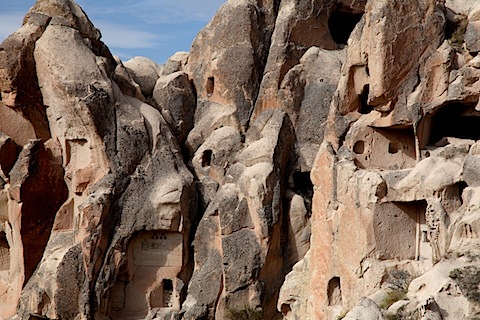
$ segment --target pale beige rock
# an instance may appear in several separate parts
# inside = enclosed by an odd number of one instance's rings
[[[284,318],[289,320],[292,319],[298,319],[298,315],[307,315],[307,308],[308,300],[301,298],[307,295],[305,289],[308,289],[308,284],[310,280],[309,270],[310,256],[310,251],[307,251],[303,259],[296,264],[294,266],[291,272],[287,275],[284,283],[281,288],[278,300],[277,309],[281,311]]]
[[[456,13],[460,13],[466,15],[470,13],[472,9],[476,7],[478,4],[476,0],[464,0],[466,1],[458,0],[446,0],[445,2],[445,6],[450,9],[454,11]]]
[[[290,150],[293,146],[293,131],[288,117],[285,112],[270,110],[259,116],[246,133],[244,148],[240,143],[239,131],[231,126],[215,130],[198,150],[193,159],[193,165],[201,180],[208,174],[210,179],[218,181],[219,189],[212,197],[200,224],[194,244],[196,264],[184,306],[186,319],[193,319],[204,315],[210,317],[224,317],[229,309],[241,310],[246,305],[262,305],[265,318],[273,317],[276,312],[276,300],[268,298],[279,290],[277,282],[283,276],[279,267],[283,262],[280,253],[280,229],[282,218],[278,200],[280,196],[280,180],[277,172],[284,172]],[[238,142],[231,145],[214,145],[224,135],[230,135]],[[229,153],[236,164],[225,162]],[[211,158],[209,163],[205,162],[207,149]],[[211,308],[219,296],[218,304],[216,310]],[[269,208],[265,211],[265,202]],[[235,149],[236,144],[240,150]]]
[[[235,311],[243,317],[249,312],[264,319],[338,319],[420,318],[425,319],[472,319],[480,315],[477,294],[480,223],[480,196],[478,184],[480,68],[477,46],[478,1],[386,1],[229,0],[197,37],[190,53],[176,53],[163,67],[144,57],[125,62],[113,58],[84,12],[71,1],[39,0],[26,18],[23,27],[0,46],[0,306],[0,318],[103,319],[230,319]],[[460,28],[466,16],[469,22],[465,36],[452,34],[451,28]],[[17,157],[17,146],[24,148]]]
[[[410,52],[408,58],[402,53],[391,50],[383,51],[386,47],[394,48],[396,40],[379,40],[390,42],[387,46],[375,42],[375,37],[389,32],[398,26],[390,23],[379,33],[380,24],[375,29],[375,34],[365,38],[375,21],[376,11],[381,8],[383,17],[388,11],[395,15],[387,3],[373,2],[368,4],[365,25],[351,34],[346,61],[337,91],[339,96],[333,100],[326,137],[336,149],[338,136],[346,135],[340,142],[344,146],[336,152],[324,143],[316,157],[311,179],[316,187],[313,209],[311,260],[309,271],[313,273],[308,290],[298,291],[303,299],[315,299],[316,304],[290,314],[290,318],[333,319],[343,310],[350,310],[363,296],[377,292],[384,276],[382,268],[405,261],[419,260],[418,264],[412,264],[411,272],[425,272],[432,264],[446,258],[450,245],[452,221],[461,215],[461,202],[457,186],[462,180],[462,169],[473,140],[455,140],[456,133],[443,132],[436,122],[439,117],[428,116],[422,126],[416,127],[419,117],[405,107],[393,104],[408,96],[411,109],[423,102],[424,110],[431,110],[438,106],[443,106],[449,98],[469,100],[475,91],[473,83],[477,80],[475,72],[465,68],[459,71],[458,85],[450,93],[452,50],[447,42],[440,48],[441,13],[426,2],[419,7],[431,22],[423,24],[421,33],[413,37],[414,42],[429,33],[429,43],[413,60]],[[392,61],[387,55],[395,56],[395,60],[408,59],[411,63],[404,71],[392,72],[396,65],[388,65],[389,72],[379,71]],[[422,67],[420,85],[416,88],[407,72]],[[366,105],[359,100],[366,85],[370,85]],[[448,137],[445,144],[433,145],[433,137]],[[474,180],[474,161],[472,157],[469,174]],[[434,312],[426,311],[421,316],[435,317]],[[356,212],[364,218],[354,222],[357,217],[349,212]],[[336,292],[340,292],[341,299],[334,299]],[[386,97],[386,103],[380,102],[381,96]],[[345,114],[344,121],[337,113]],[[402,124],[394,128],[387,128],[396,124]],[[342,120],[348,124],[342,127]],[[428,239],[421,238],[424,233]]]
[[[211,133],[217,129],[225,126],[229,126],[240,130],[240,125],[235,114],[236,110],[235,106],[231,105],[222,105],[215,103],[209,103],[208,106],[202,107],[197,106],[195,117],[195,125],[188,135],[186,142],[186,147],[189,153],[193,154]]]
[[[292,195],[287,195],[287,197],[290,201],[290,205],[288,213],[288,240],[289,238],[288,247],[285,251],[288,256],[287,261],[287,265],[293,265],[299,260],[303,259],[309,248],[310,242],[310,235],[311,231],[310,226],[309,213],[305,205],[305,201],[303,197],[292,192]]]
[[[19,114],[14,111],[1,102],[0,103],[0,131],[12,137],[16,144],[23,146],[23,145],[27,144],[30,139],[34,139],[37,137],[34,129],[30,122]]]
[[[192,45],[187,67],[187,71],[194,83],[198,97],[197,109],[201,110],[202,115],[209,117],[208,113],[203,112],[203,109],[210,109],[210,104],[222,105],[226,108],[234,108],[234,115],[243,133],[247,130],[250,116],[258,92],[258,88],[264,66],[264,57],[267,53],[269,45],[268,40],[271,33],[271,22],[274,18],[274,6],[272,1],[240,0],[242,1],[228,1],[222,6],[209,24],[199,32]],[[196,124],[203,119],[196,117]]]
[[[196,104],[193,88],[187,74],[181,71],[177,71],[164,76],[160,77],[156,82],[153,92],[153,101],[169,125],[171,129],[177,137],[179,144],[183,145],[189,133],[194,128],[194,119]]]
[[[188,61],[189,57],[189,53],[187,52],[176,52],[173,56],[169,57],[167,61],[163,67],[162,74],[164,76],[180,71],[185,71]]]
[[[241,148],[242,144],[239,131],[232,127],[223,127],[214,131],[197,151],[192,159],[192,164],[198,177],[206,176],[210,176],[220,183],[222,183],[225,176],[225,171],[229,165],[229,159]]]
[[[362,298],[359,302],[352,310],[347,313],[343,319],[348,320],[360,320],[365,319],[380,320],[384,319],[383,315],[380,309],[374,302],[367,298]]]
[[[146,98],[144,97],[140,87],[133,79],[123,64],[123,62],[118,58],[116,58],[117,65],[115,68],[115,73],[113,79],[119,87],[124,94],[134,97],[140,100],[145,102]]]
[[[287,74],[299,63],[302,56],[310,47],[315,46],[319,47],[323,49],[332,50],[336,49],[337,45],[332,38],[328,26],[328,11],[332,6],[329,4],[317,3],[305,1],[282,1],[279,6],[277,18],[275,22],[275,28],[272,35],[271,44],[262,82],[260,87],[259,96],[255,106],[254,115],[257,116],[267,109],[274,108],[280,108],[284,106],[280,92],[281,87],[285,86],[284,81],[288,82]],[[295,89],[299,89],[302,85],[296,84]],[[315,30],[315,32],[305,32],[302,30]],[[294,107],[290,104],[284,104],[290,107]]]
[[[107,157],[101,137],[112,129],[106,126],[103,132],[96,129],[95,119],[102,116],[109,116],[113,114],[112,106],[108,107],[108,95],[112,95],[112,90],[105,71],[102,59],[94,55],[84,43],[79,32],[72,28],[51,23],[37,43],[35,53],[37,71],[40,75],[39,82],[42,89],[44,103],[48,106],[47,111],[52,137],[59,141],[62,151],[62,157],[66,167],[67,175],[75,179],[77,170],[93,165],[91,179],[86,183],[93,183],[106,174],[108,170]],[[74,124],[78,121],[77,115],[67,111],[75,106],[83,111],[79,115],[81,120],[84,125],[80,128]],[[69,94],[69,98],[65,98],[65,91]],[[63,61],[72,61],[66,65]],[[105,108],[98,108],[102,103]],[[52,55],[53,50],[56,54]]]
[[[123,63],[126,69],[135,82],[139,85],[142,92],[145,97],[151,97],[153,92],[154,87],[156,82],[162,73],[162,67],[150,59],[145,57],[141,57],[137,56]]]
[[[469,52],[476,52],[480,51],[480,21],[476,20],[478,21],[471,21],[468,23],[465,35],[465,40],[466,46]]]

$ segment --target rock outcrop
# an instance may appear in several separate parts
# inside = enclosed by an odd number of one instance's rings
[[[0,44],[0,319],[464,319],[480,317],[480,206],[480,57],[480,6],[474,1],[388,0],[228,0],[195,39],[190,52],[178,52],[162,66],[142,56],[123,62],[101,42],[101,35],[74,0],[38,0],[26,15],[22,27]]]

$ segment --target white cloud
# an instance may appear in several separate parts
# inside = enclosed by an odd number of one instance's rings
[[[8,36],[20,28],[24,17],[25,13],[11,13],[7,14],[1,13],[0,16],[0,42],[7,38]]]
[[[134,57],[134,56],[126,52],[117,50],[115,49],[110,48],[112,55],[117,56],[123,61],[127,61]]]
[[[158,35],[154,33],[136,29],[130,26],[114,23],[103,21],[97,21],[95,25],[102,32],[102,40],[110,47],[126,49],[136,49],[155,48],[159,41],[163,41],[167,40],[167,37]]]

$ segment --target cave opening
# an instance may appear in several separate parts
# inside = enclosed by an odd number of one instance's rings
[[[475,110],[474,106],[464,104],[457,102],[453,102],[444,106],[433,115],[430,120],[430,132],[428,140],[428,145],[433,145],[444,138],[449,137],[464,139],[480,140],[480,112]]]
[[[7,240],[5,232],[0,232],[0,271],[10,270],[10,247]]]
[[[163,282],[163,307],[172,307],[173,285],[173,284],[172,280],[168,279],[164,279]]]
[[[399,152],[399,150],[402,150],[403,148],[402,144],[398,141],[390,141],[388,147],[388,153],[391,154],[395,154]]]
[[[352,147],[355,158],[355,163],[359,168],[363,168],[385,170],[396,170],[410,168],[415,166],[416,160],[415,135],[412,126],[407,127],[383,128],[367,127],[362,134],[357,135],[356,139],[358,139]]]
[[[328,23],[329,29],[333,40],[338,44],[343,45],[347,45],[348,40],[357,23],[362,19],[363,13],[352,13],[348,8],[342,7],[334,8],[334,9],[329,18]]]
[[[212,150],[208,149],[209,150],[205,150],[202,155],[201,162],[202,167],[206,167],[211,165],[211,163],[213,152]]]
[[[365,151],[365,142],[362,140],[360,140],[356,142],[353,147],[353,150],[355,154],[359,154],[359,155],[364,153]]]
[[[208,77],[206,85],[206,92],[208,96],[210,96],[214,93],[215,80],[213,76],[212,77]]]
[[[334,277],[329,280],[327,288],[328,304],[329,306],[340,305],[342,302],[342,298],[341,287],[340,278],[338,277]]]
[[[377,205],[374,210],[374,216],[373,221],[377,255],[380,260],[389,260],[393,259],[406,260],[417,260],[420,258],[424,259],[429,257],[431,253],[430,245],[425,242],[417,241],[422,239],[422,233],[426,230],[425,214],[427,207],[427,202],[423,200],[407,202],[388,202]],[[397,245],[402,242],[402,246]]]
[[[365,84],[365,85],[363,88],[362,92],[359,96],[359,100],[360,104],[359,109],[358,111],[362,114],[367,114],[374,110],[373,106],[372,106],[368,104],[369,88],[369,84]]]

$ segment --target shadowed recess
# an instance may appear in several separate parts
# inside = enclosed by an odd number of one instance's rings
[[[354,14],[349,12],[343,8],[339,8],[333,11],[329,19],[328,24],[331,35],[333,39],[337,44],[341,44],[346,45],[351,33],[354,29],[356,25],[361,19],[363,14]]]

